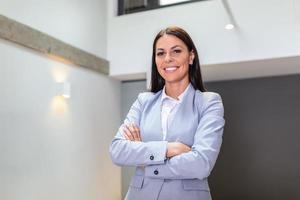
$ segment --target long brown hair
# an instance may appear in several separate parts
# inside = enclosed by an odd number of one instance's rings
[[[189,66],[189,80],[194,88],[199,90],[203,92],[206,91],[206,90],[203,83],[202,78],[199,59],[197,50],[191,38],[187,32],[181,28],[176,26],[172,26],[162,30],[157,34],[154,40],[153,45],[152,60],[151,81],[151,87],[150,91],[155,93],[159,91],[164,87],[165,83],[165,81],[162,76],[158,72],[155,60],[156,52],[156,44],[159,38],[160,38],[165,34],[172,35],[178,38],[184,42],[190,52],[193,51],[195,56],[193,62],[193,64]]]

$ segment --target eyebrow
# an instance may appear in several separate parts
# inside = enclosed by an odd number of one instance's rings
[[[174,45],[176,46],[171,47],[171,49],[174,49],[178,47],[183,48],[183,47],[179,45]],[[160,50],[165,50],[162,48],[158,48],[157,51]]]

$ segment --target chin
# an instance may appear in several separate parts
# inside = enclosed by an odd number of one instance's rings
[[[181,82],[181,80],[177,79],[165,79],[165,83],[167,83],[171,84]]]
[[[170,76],[166,75],[168,76],[162,76],[165,81],[165,83],[174,83],[185,82],[186,77],[185,76],[181,77],[183,76]]]

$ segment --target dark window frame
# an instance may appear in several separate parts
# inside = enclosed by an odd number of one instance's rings
[[[168,7],[173,6],[181,5],[184,4],[197,2],[204,1],[209,1],[207,0],[193,0],[182,2],[175,3],[161,6],[160,4],[159,6],[159,0],[146,0],[148,1],[148,5],[146,7],[134,8],[130,10],[126,10],[125,8],[124,1],[126,0],[118,0],[118,16],[130,14],[140,12],[151,10]]]

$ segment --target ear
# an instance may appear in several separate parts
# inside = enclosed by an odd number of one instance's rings
[[[193,63],[193,61],[195,57],[194,50],[192,50],[191,52],[190,50],[189,60],[189,64],[192,65]]]

